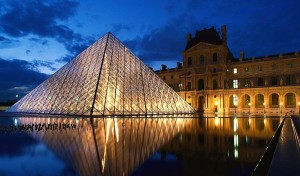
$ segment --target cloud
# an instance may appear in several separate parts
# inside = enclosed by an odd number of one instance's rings
[[[20,98],[21,97],[25,95],[29,90],[31,90],[46,79],[48,78],[48,75],[38,72],[35,65],[26,61],[20,60],[14,59],[16,60],[5,60],[0,58],[0,66],[1,64],[0,71],[0,83],[1,81],[0,88],[0,102],[6,101],[7,100],[11,100],[15,99],[15,95],[18,94]],[[27,89],[23,89],[21,88],[26,88]]]
[[[150,63],[152,61],[164,61],[177,60],[181,60],[181,54],[185,47],[186,41],[185,37],[188,32],[192,31],[196,28],[199,28],[201,25],[197,22],[195,18],[186,14],[180,16],[172,18],[163,26],[159,28],[150,28],[143,36],[139,36],[131,40],[124,41],[125,45],[138,54],[139,58],[146,62]]]
[[[49,61],[43,60],[38,60],[36,59],[31,62],[31,63],[34,67],[35,68],[42,67],[46,67],[50,69],[52,71],[58,70],[56,68],[52,66],[54,63]]]
[[[43,1],[29,0],[27,1],[10,1],[2,4],[6,7],[2,9],[0,15],[0,31],[11,37],[16,37],[14,38],[22,37],[30,35],[35,35],[39,38],[30,38],[31,42],[32,41],[38,42],[45,46],[48,42],[47,38],[53,38],[59,42],[65,45],[66,49],[73,55],[77,54],[87,47],[90,43],[90,37],[84,37],[80,34],[75,32],[67,26],[59,23],[64,22],[76,14],[76,11],[79,4],[75,1],[69,0],[59,1],[61,0],[49,1]]]
[[[128,33],[132,31],[135,27],[132,25],[124,24],[120,24],[120,23],[118,24],[112,24],[112,29],[111,29],[112,31],[111,32],[116,35],[120,34],[119,33],[124,31],[124,32]]]

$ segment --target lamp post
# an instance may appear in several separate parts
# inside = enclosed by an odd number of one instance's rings
[[[282,102],[280,102],[280,112],[282,115]]]
[[[250,114],[251,103],[250,102],[248,103],[249,109],[249,116]]]
[[[300,102],[298,102],[298,103],[299,115],[300,113]]]

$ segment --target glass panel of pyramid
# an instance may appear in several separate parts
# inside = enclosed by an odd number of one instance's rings
[[[86,115],[90,116],[97,115],[123,115],[156,114],[168,114],[191,113],[195,110],[175,92],[113,35],[109,32],[101,38],[64,66],[36,88],[6,111],[10,112],[52,114],[81,115]]]

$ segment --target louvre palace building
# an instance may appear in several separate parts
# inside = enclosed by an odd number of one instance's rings
[[[265,114],[271,116],[283,115],[288,112],[295,114],[300,114],[300,59],[299,52],[277,54],[261,57],[245,58],[243,52],[240,52],[239,58],[234,58],[227,44],[226,26],[221,26],[221,34],[213,27],[196,32],[195,37],[188,33],[186,46],[183,52],[183,64],[179,61],[176,68],[167,68],[166,65],[162,65],[162,69],[154,72],[161,78],[183,98],[199,112],[220,114],[259,115]]]

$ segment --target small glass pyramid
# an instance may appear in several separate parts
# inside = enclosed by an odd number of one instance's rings
[[[163,114],[193,113],[194,109],[174,91],[114,36],[109,32],[64,66],[36,88],[7,110],[7,112],[30,113],[46,114],[69,115],[85,115],[89,116],[106,115],[118,115]]]

